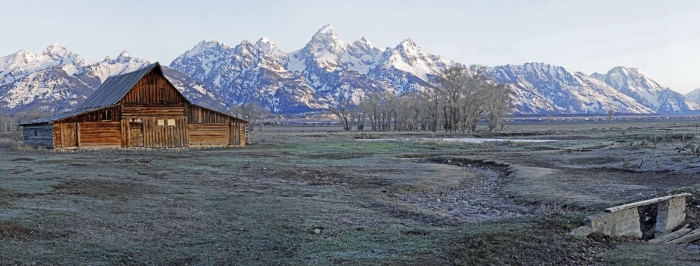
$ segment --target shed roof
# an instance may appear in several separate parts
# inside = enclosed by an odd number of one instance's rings
[[[19,124],[22,125],[41,124],[74,116],[84,113],[112,106],[117,105],[120,101],[133,87],[140,80],[147,74],[154,70],[159,71],[168,82],[170,82],[165,76],[159,63],[157,62],[135,71],[118,75],[108,77],[98,88],[95,92],[94,92],[84,101],[73,110],[26,122]],[[178,90],[176,90],[188,103],[202,108],[230,116],[230,115],[198,105],[192,103]]]

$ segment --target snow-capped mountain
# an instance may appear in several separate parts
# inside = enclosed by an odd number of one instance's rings
[[[427,82],[430,76],[455,63],[442,57],[425,53],[409,38],[394,48],[388,48],[383,51],[364,37],[359,40],[346,44],[340,40],[331,25],[326,25],[316,32],[302,49],[287,54],[279,50],[271,39],[263,38],[254,44],[244,41],[234,47],[215,41],[203,41],[174,60],[169,66],[199,80],[222,96],[231,104],[235,104],[256,101],[276,112],[296,112],[326,108],[343,98],[349,98],[352,103],[359,103],[367,93],[378,91],[387,91],[399,94],[409,91],[424,90],[429,86]]]
[[[685,97],[696,103],[700,104],[700,88],[698,88],[686,94]]]
[[[52,43],[40,54],[33,54],[23,50],[11,55],[0,57],[0,113],[13,113],[38,109],[51,113],[66,111],[74,108],[96,90],[99,85],[110,76],[133,71],[148,65],[149,61],[130,56],[126,50],[113,59],[107,57],[102,61],[96,62],[88,61],[57,43]],[[221,109],[222,99],[214,93],[205,90],[202,84],[175,70],[167,70],[168,77],[185,95]]]
[[[513,84],[516,89],[516,97],[513,103],[519,111],[526,113],[604,113],[610,110],[620,113],[654,113],[653,109],[643,105],[626,95],[616,90],[599,80],[580,72],[575,72],[562,67],[539,63],[527,63],[523,65],[509,65],[493,67],[489,72],[496,82]]]
[[[364,38],[348,45],[341,42],[329,24],[317,32],[303,49],[288,54],[279,50],[271,39],[265,37],[254,43],[244,41],[234,47],[214,41],[203,41],[174,60],[169,66],[201,81],[220,95],[231,104],[236,104],[256,101],[265,106],[270,107],[273,112],[300,112],[326,108],[341,97],[350,97],[354,103],[359,103],[361,97],[371,91],[382,90],[381,86],[365,75],[381,51]]]
[[[619,66],[612,69],[605,74],[595,73],[591,76],[602,81],[608,85],[630,97],[642,104],[660,113],[677,113],[700,110],[700,104],[691,100],[679,93],[663,87],[638,69]]]
[[[301,75],[286,69],[288,58],[286,54],[278,50],[273,41],[267,38],[262,38],[255,44],[245,41],[234,47],[214,41],[203,41],[190,50],[181,55],[170,64],[170,68],[178,70],[200,81],[223,97],[230,104],[237,104],[257,101],[266,106],[270,106],[274,112],[299,112],[326,107],[316,104],[317,100],[313,95],[313,89],[306,85]]]
[[[255,101],[277,113],[295,113],[325,109],[343,99],[349,99],[352,104],[359,104],[370,92],[383,92],[398,95],[414,91],[425,91],[436,74],[458,63],[440,56],[424,52],[412,39],[407,39],[395,46],[383,50],[365,38],[348,43],[342,42],[330,24],[317,31],[303,48],[287,53],[280,50],[270,38],[264,37],[255,42],[244,41],[232,47],[218,41],[202,41],[173,60],[165,72],[171,81],[188,99],[213,108],[218,108]],[[700,110],[700,91],[684,96],[662,86],[637,69],[617,67],[604,74],[596,73],[589,75],[562,67],[539,63],[527,63],[523,65],[492,66],[487,73],[497,82],[513,84],[516,94],[513,103],[516,107],[515,113],[604,113],[610,110],[620,113],[680,113]],[[125,51],[113,59],[108,57],[98,62],[89,61],[54,42],[40,54],[32,54],[24,50],[0,58],[0,112],[4,113],[35,109],[57,112],[73,108],[88,96],[109,76],[135,70],[147,65],[148,61],[132,57]]]
[[[399,95],[411,91],[423,91],[430,87],[430,81],[435,74],[457,63],[440,56],[426,53],[411,39],[406,39],[394,47],[382,50],[365,38],[349,43],[342,42],[331,25],[326,25],[317,31],[303,48],[289,53],[281,52],[270,38],[262,38],[255,44],[245,41],[233,48],[215,41],[201,42],[172,62],[170,67],[181,71],[202,82],[224,97],[229,104],[234,104],[256,101],[276,112],[295,112],[326,108],[341,98],[350,98],[352,103],[359,103],[368,92],[381,91]],[[561,67],[538,63],[528,63],[520,66],[509,65],[492,67],[489,72],[495,81],[513,84],[516,89],[515,105],[518,113],[604,113],[610,110],[620,113],[649,113],[675,111],[680,112],[696,110],[696,105],[686,100],[671,90],[663,89],[646,76],[633,74],[629,79],[637,82],[628,84],[607,82],[615,75],[615,69],[605,75],[600,74],[588,75]],[[628,92],[631,87],[659,91],[655,94],[645,94],[643,98]],[[651,87],[644,84],[656,84]]]

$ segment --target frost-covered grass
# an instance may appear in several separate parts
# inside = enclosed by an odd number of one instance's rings
[[[602,240],[568,237],[568,231],[582,224],[582,218],[612,205],[668,193],[697,184],[698,159],[672,150],[671,144],[654,149],[617,145],[618,132],[600,136],[563,134],[545,135],[559,141],[544,143],[454,143],[429,141],[357,142],[355,132],[301,128],[278,133],[269,128],[261,134],[254,132],[252,144],[244,148],[176,150],[27,151],[2,149],[0,157],[0,264],[143,264],[224,264],[247,265],[302,264],[377,264],[462,265],[575,264],[640,262],[633,257],[636,251],[645,251],[644,258],[649,264],[679,263],[684,265],[698,263],[697,256],[679,246],[671,245],[658,249],[645,244],[622,239]],[[481,136],[424,132],[379,132],[372,137],[393,138],[504,137],[480,132]],[[623,155],[646,160],[641,169],[624,169],[619,158]],[[651,158],[664,158],[662,170],[646,164]],[[497,173],[498,177],[484,176],[484,172]],[[463,218],[472,214],[476,219]]]

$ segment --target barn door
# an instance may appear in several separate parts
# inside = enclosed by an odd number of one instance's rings
[[[78,146],[78,128],[77,123],[64,123],[63,125],[62,123],[61,133],[62,147],[65,148],[77,148]]]
[[[129,147],[144,147],[143,121],[142,119],[132,119],[129,123]]]

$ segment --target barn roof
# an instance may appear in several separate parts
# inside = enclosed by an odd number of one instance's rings
[[[93,93],[84,101],[76,107],[76,110],[92,110],[111,106],[116,104],[127,94],[138,81],[151,71],[155,69],[162,73],[162,69],[158,62],[147,66],[135,71],[119,75],[111,76]]]
[[[160,64],[157,62],[135,71],[118,75],[108,77],[98,88],[95,92],[94,92],[84,101],[73,110],[26,122],[19,124],[22,125],[41,124],[74,116],[84,113],[112,106],[117,105],[120,101],[134,86],[140,80],[147,74],[154,70],[159,71],[168,82],[170,82],[164,74]],[[176,90],[188,103],[202,108],[229,116],[230,115],[202,106],[194,104],[190,101],[178,90]]]

